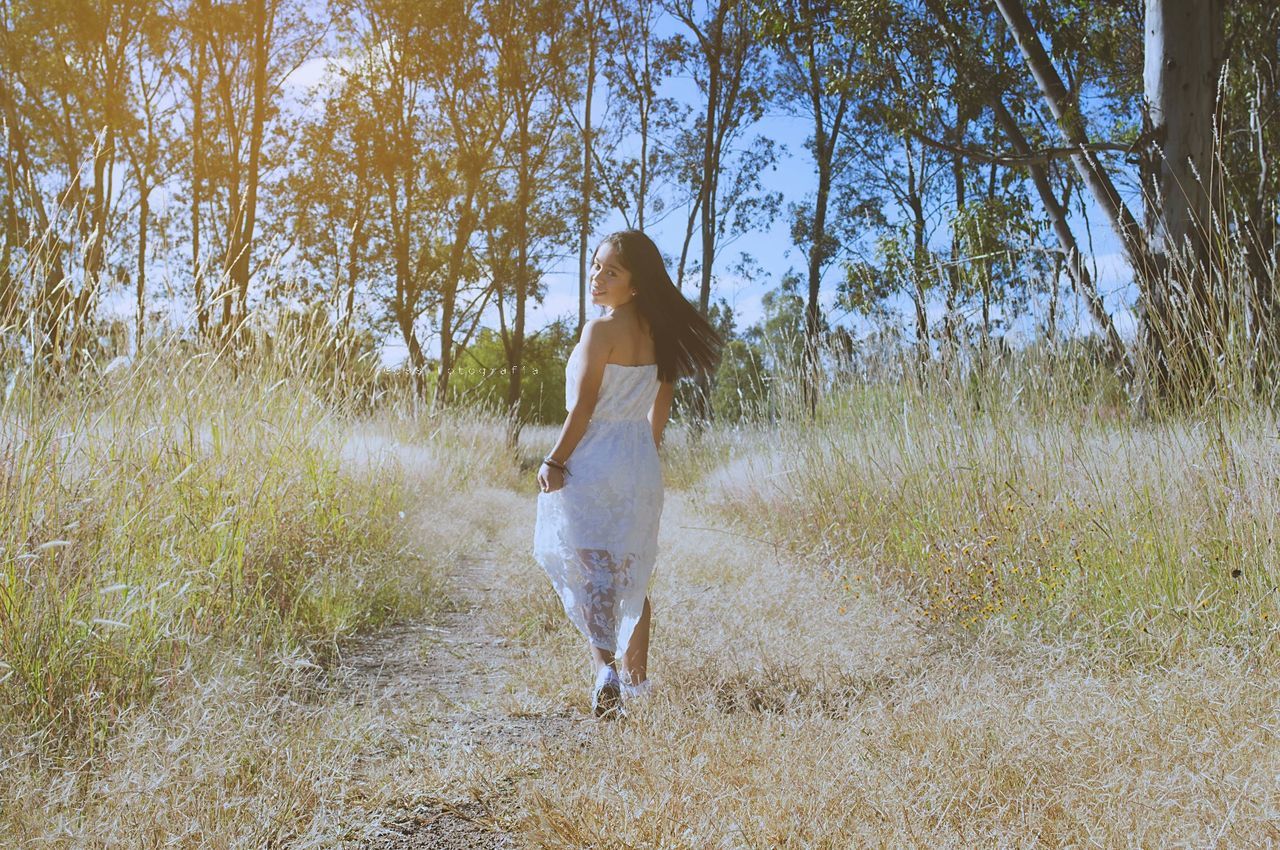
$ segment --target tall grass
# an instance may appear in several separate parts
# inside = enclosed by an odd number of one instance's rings
[[[837,568],[850,595],[887,583],[908,592],[923,626],[942,630],[975,630],[994,620],[1017,629],[1087,636],[1116,657],[1163,658],[1189,643],[1227,645],[1269,654],[1275,652],[1278,615],[1274,566],[1280,553],[1280,492],[1277,488],[1276,421],[1266,398],[1252,398],[1237,372],[1234,393],[1218,392],[1196,411],[1153,416],[1146,413],[1083,343],[1034,347],[995,356],[976,349],[959,360],[920,364],[908,353],[864,353],[852,360],[830,355],[821,407],[813,420],[805,415],[796,381],[775,380],[773,405],[782,415],[770,426],[741,429],[728,466],[715,475],[721,517]],[[1224,388],[1242,359],[1223,358],[1217,386]]]
[[[189,351],[173,340],[98,373],[57,376],[18,367],[11,371],[0,413],[0,736],[16,750],[81,757],[99,752],[118,718],[186,678],[203,673],[214,648],[236,650],[252,667],[280,657],[324,666],[341,637],[423,608],[431,602],[434,565],[413,540],[424,497],[441,502],[473,480],[507,475],[499,434],[460,411],[446,416],[402,397],[384,400],[381,416],[359,415],[355,395],[337,393],[299,352],[318,349],[298,338],[274,353],[230,362],[215,350]]]

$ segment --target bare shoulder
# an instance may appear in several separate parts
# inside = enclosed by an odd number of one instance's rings
[[[642,316],[627,317],[612,315],[606,315],[588,321],[587,325],[595,325],[595,333],[606,336],[616,345],[620,344],[625,346],[629,343],[636,345],[642,344],[640,339],[650,337],[651,332],[648,321]],[[584,325],[584,334],[586,329]]]
[[[593,333],[616,334],[620,324],[618,318],[611,315],[604,315],[587,320],[582,329],[585,334],[589,328]]]
[[[581,334],[581,343],[588,355],[589,359],[596,355],[603,361],[613,351],[617,337],[617,325],[611,325],[609,317],[599,317],[587,321],[583,326]]]
[[[587,320],[582,328],[581,340],[586,346],[606,344],[611,349],[616,342],[622,329],[616,320],[608,315]]]

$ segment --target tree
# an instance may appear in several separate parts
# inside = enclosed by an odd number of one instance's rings
[[[424,221],[430,207],[429,193],[435,174],[441,169],[428,127],[423,120],[424,76],[422,65],[428,59],[418,48],[432,30],[431,8],[398,0],[364,0],[359,7],[361,54],[348,75],[370,120],[360,125],[372,142],[372,162],[381,214],[380,236],[390,263],[390,291],[385,298],[390,318],[407,349],[415,393],[425,394],[426,356],[417,321],[427,309],[438,247]]]
[[[526,3],[509,0],[492,0],[484,6],[488,46],[497,58],[496,80],[499,99],[511,117],[512,130],[503,140],[502,159],[508,182],[504,196],[489,198],[488,248],[498,302],[501,331],[510,369],[507,394],[508,442],[514,447],[520,432],[520,402],[526,311],[529,300],[538,296],[537,285],[548,253],[559,252],[569,242],[578,202],[567,196],[564,187],[572,187],[577,146],[572,143],[559,106],[566,99],[560,88],[568,77],[569,53],[567,18],[571,7],[563,0],[542,0]],[[505,309],[509,301],[513,314],[509,323]]]
[[[311,270],[315,289],[330,301],[335,328],[343,340],[352,340],[360,281],[372,278],[376,267],[370,251],[382,209],[378,185],[375,115],[364,96],[365,84],[357,73],[337,73],[335,85],[328,89],[319,105],[318,115],[300,129],[296,156],[306,166],[291,173],[286,183],[299,261]]]
[[[779,54],[777,98],[785,110],[808,118],[813,131],[806,142],[818,174],[814,202],[793,206],[793,234],[808,260],[803,391],[804,403],[811,416],[816,415],[819,378],[819,340],[823,323],[819,299],[823,274],[857,236],[859,229],[879,217],[876,200],[860,192],[860,181],[844,179],[857,173],[849,161],[854,150],[847,135],[863,131],[857,124],[859,95],[872,91],[862,67],[866,59],[860,45],[874,26],[865,19],[875,16],[874,4],[804,0],[774,0],[768,9],[767,30]],[[846,200],[838,214],[829,219],[834,196],[842,192]]]
[[[958,123],[955,144],[950,150],[956,160],[957,210],[962,214],[965,206],[962,191],[965,168],[959,163],[977,158],[995,167],[998,163],[1024,172],[1029,176],[1059,245],[1064,267],[1078,295],[1102,333],[1110,361],[1123,380],[1130,381],[1134,374],[1133,366],[1111,317],[1106,311],[1068,218],[1068,205],[1053,185],[1050,172],[1052,159],[1036,152],[1023,123],[1005,102],[1017,84],[984,57],[1002,56],[1004,52],[992,43],[984,43],[976,37],[977,26],[960,24],[955,13],[940,0],[926,0],[926,6],[943,33],[946,50],[957,75],[956,89],[951,98],[959,105],[968,102],[990,110],[994,132],[1010,146],[1011,154],[1005,156],[987,155],[958,147],[964,140]]]
[[[191,0],[192,38],[208,61],[206,78],[203,66],[191,81],[201,80],[200,115],[191,122],[205,132],[197,142],[202,173],[192,175],[201,185],[200,195],[215,211],[214,219],[222,228],[213,235],[220,245],[219,278],[213,307],[221,307],[218,327],[225,340],[247,319],[256,245],[260,229],[260,195],[269,169],[277,164],[266,158],[266,146],[270,133],[282,117],[279,102],[282,82],[313,53],[325,34],[309,16],[303,0],[251,0],[241,5],[212,5],[210,0]]]
[[[353,18],[345,25],[358,45],[352,67],[343,73],[345,84],[327,106],[334,115],[312,129],[314,164],[303,178],[311,194],[329,194],[315,208],[334,202],[339,208],[318,217],[346,221],[347,236],[319,237],[320,248],[339,239],[350,247],[346,289],[349,317],[355,302],[357,276],[373,277],[386,310],[372,319],[397,331],[406,346],[417,392],[428,392],[426,374],[434,368],[433,392],[436,404],[448,404],[455,361],[470,342],[494,288],[482,281],[477,241],[485,199],[500,192],[491,188],[500,167],[498,148],[510,128],[510,113],[493,78],[498,56],[487,48],[480,0],[355,4]],[[440,347],[438,365],[429,362],[424,320],[434,324]],[[404,48],[388,66],[384,60],[390,38]],[[398,259],[387,269],[379,259],[388,255]],[[332,230],[333,220],[317,222]],[[336,143],[327,142],[328,134],[336,133]]]
[[[118,232],[120,193],[114,191],[118,141],[128,116],[129,52],[139,33],[145,4],[136,1],[77,4],[6,4],[4,72],[0,98],[15,162],[9,171],[12,188],[25,196],[36,224],[33,268],[39,277],[30,306],[39,330],[32,348],[55,365],[80,354],[85,346],[100,292],[111,274],[108,268]],[[67,264],[77,245],[82,259],[78,275]],[[42,197],[51,180],[61,184],[50,197]]]
[[[1173,230],[1153,246],[1150,232],[1141,227],[1122,199],[1090,139],[1081,111],[1073,106],[1071,95],[1055,68],[1020,0],[995,0],[998,7],[1015,38],[1042,95],[1072,151],[1071,158],[1086,185],[1120,237],[1139,286],[1142,305],[1145,361],[1152,372],[1152,388],[1160,399],[1193,398],[1204,385],[1220,332],[1205,320],[1214,313],[1200,274],[1191,275],[1188,286],[1175,287],[1170,275],[1169,236],[1176,238],[1185,214],[1171,210]],[[1205,4],[1202,28],[1193,35],[1182,35],[1190,29],[1183,26],[1171,30],[1162,25],[1163,12],[1155,9],[1144,44],[1148,62],[1164,63],[1161,58],[1193,45],[1169,40],[1175,38],[1202,42],[1185,57],[1192,67],[1177,70],[1180,78],[1188,81],[1217,73],[1209,69],[1218,54],[1214,48],[1220,28],[1216,3]],[[1201,92],[1188,104],[1174,104],[1172,90],[1156,96],[1175,112],[1186,109],[1187,114],[1174,121],[1185,138],[1177,143],[1177,157],[1191,154],[1190,138],[1205,138],[1211,133],[1213,110],[1201,111]],[[1176,175],[1186,175],[1189,167],[1178,162],[1156,182],[1167,189]],[[1191,193],[1174,202],[1179,208],[1198,193],[1188,185],[1177,190]],[[1154,123],[1146,135],[1148,143],[1162,132]],[[1165,71],[1153,71],[1154,86],[1162,86]],[[1163,195],[1154,202],[1161,205],[1169,198]],[[1167,125],[1171,113],[1160,113]],[[1148,0],[1148,10],[1161,0]]]
[[[877,94],[858,101],[855,121],[862,130],[854,135],[862,189],[887,201],[883,213],[875,212],[882,225],[873,241],[885,276],[910,299],[914,316],[917,363],[922,364],[932,355],[928,302],[940,279],[941,262],[933,247],[934,235],[945,222],[947,178],[954,169],[938,150],[922,141],[924,136],[940,135],[945,123],[947,104],[943,99],[945,68],[938,58],[941,53],[936,30],[916,15],[904,13],[900,6],[867,18],[870,28],[863,41],[868,55],[864,74],[864,86]]]
[[[690,107],[672,98],[658,96],[659,85],[676,70],[680,60],[680,40],[674,37],[660,38],[655,34],[661,10],[658,0],[610,0],[609,11],[613,36],[611,47],[604,55],[603,72],[610,85],[610,100],[617,99],[622,105],[619,117],[613,124],[619,134],[630,133],[637,150],[633,157],[599,156],[597,162],[612,203],[622,216],[628,227],[643,230],[668,208],[657,192],[663,180],[675,171],[676,159],[666,142],[686,120]],[[610,153],[616,154],[616,143]]]
[[[492,77],[497,57],[481,48],[485,28],[477,18],[479,3],[446,2],[437,23],[454,33],[443,50],[437,42],[430,46],[432,86],[436,93],[435,112],[444,118],[445,130],[439,143],[445,147],[447,170],[455,179],[446,179],[443,188],[454,187],[454,196],[438,218],[448,229],[447,264],[443,274],[440,301],[439,337],[441,342],[440,368],[436,389],[437,403],[445,402],[453,363],[461,350],[465,349],[494,290],[487,285],[469,293],[462,283],[480,277],[472,240],[480,226],[482,199],[499,168],[498,153],[511,116]],[[472,296],[470,303],[460,303],[468,293]]]
[[[695,11],[693,0],[670,0],[666,9],[685,27],[691,39],[681,53],[703,96],[703,112],[682,146],[689,156],[681,175],[698,192],[691,206],[688,229],[678,269],[678,285],[683,285],[686,260],[695,220],[701,234],[699,308],[705,315],[709,307],[713,270],[718,250],[742,232],[767,223],[776,214],[781,196],[760,193],[759,174],[775,162],[778,150],[772,140],[757,136],[746,148],[734,149],[738,135],[762,116],[767,100],[769,61],[757,34],[752,0],[710,0],[703,15]],[[709,417],[710,377],[700,373],[696,423]]]
[[[1161,348],[1176,370],[1183,360],[1192,386],[1169,387],[1163,396],[1180,389],[1198,394],[1231,329],[1228,301],[1212,288],[1210,261],[1217,181],[1213,153],[1217,87],[1223,52],[1223,0],[1146,0],[1144,81],[1147,129],[1153,140],[1146,187],[1147,220],[1156,276],[1152,290],[1153,333],[1161,335]],[[1156,374],[1168,378],[1168,365]]]

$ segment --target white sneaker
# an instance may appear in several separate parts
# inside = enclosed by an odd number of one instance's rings
[[[609,665],[604,665],[598,671],[592,693],[592,709],[595,717],[615,716],[620,713],[622,703],[621,682],[615,669]]]
[[[623,697],[628,700],[639,699],[649,694],[653,687],[651,679],[646,679],[637,685],[632,685],[625,682],[621,683],[621,692]]]

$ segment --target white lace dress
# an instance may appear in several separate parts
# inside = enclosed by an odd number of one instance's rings
[[[656,364],[637,366],[606,364],[593,416],[583,436],[565,463],[570,472],[562,489],[538,495],[533,556],[550,578],[569,618],[592,645],[622,655],[642,612],[657,553],[657,537],[664,496],[661,463],[647,417],[660,385]],[[580,342],[570,355],[566,367],[566,410],[572,410],[584,360]]]

